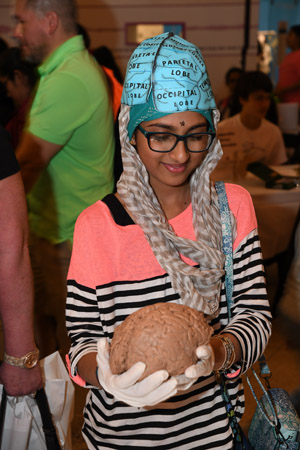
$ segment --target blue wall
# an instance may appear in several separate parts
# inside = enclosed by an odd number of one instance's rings
[[[287,21],[289,29],[291,26],[300,24],[300,0],[260,0],[259,19],[259,30],[278,30],[278,23],[281,21]]]
[[[300,25],[300,0],[260,0],[258,29],[264,31],[273,30],[278,33],[279,22],[286,22],[286,30],[287,32],[292,25]],[[278,79],[277,47],[278,43],[275,35],[273,39],[272,36],[268,42],[271,47],[271,51],[273,58],[272,62],[270,64],[270,70],[269,75],[274,85],[276,86]],[[289,52],[288,48],[285,52]]]

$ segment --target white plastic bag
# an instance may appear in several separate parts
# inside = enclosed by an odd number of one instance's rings
[[[72,450],[71,424],[74,412],[74,403],[75,389],[66,369],[59,352],[55,352],[47,357],[40,361],[44,379],[46,395],[59,443],[62,450]],[[30,395],[17,397],[7,396],[1,445],[1,450],[47,450],[41,415],[35,399]],[[0,384],[0,399],[2,396],[3,386]]]
[[[72,450],[71,424],[74,414],[75,389],[60,355],[58,351],[57,351],[40,361],[41,366],[45,382],[45,391],[47,396],[50,409],[52,416],[53,422],[56,428],[58,437],[62,450]]]
[[[34,399],[30,396],[15,397],[7,396],[6,405],[5,418],[2,437],[1,450],[46,450],[45,438],[42,426],[42,422],[38,407]],[[3,386],[0,384],[0,396],[2,397]]]

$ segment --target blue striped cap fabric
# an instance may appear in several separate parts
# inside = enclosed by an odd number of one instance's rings
[[[197,46],[172,33],[163,33],[142,42],[134,51],[129,61],[125,78],[121,103],[131,106],[147,104],[152,96],[155,111],[167,114],[184,111],[206,111],[216,109],[215,101],[202,54]]]

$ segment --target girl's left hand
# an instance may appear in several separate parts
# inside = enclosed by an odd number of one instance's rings
[[[184,374],[174,377],[178,380],[177,390],[186,390],[194,384],[199,377],[207,376],[211,374],[214,368],[215,360],[214,353],[212,348],[210,344],[199,346],[196,350],[198,360],[197,364],[191,366],[186,369]]]

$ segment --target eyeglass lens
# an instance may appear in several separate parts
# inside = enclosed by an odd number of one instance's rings
[[[153,151],[167,152],[173,150],[179,141],[183,140],[187,149],[192,152],[200,152],[205,150],[209,147],[212,140],[212,135],[208,134],[197,133],[185,136],[177,136],[172,134],[164,133],[152,133],[148,135],[148,140],[149,146]]]

